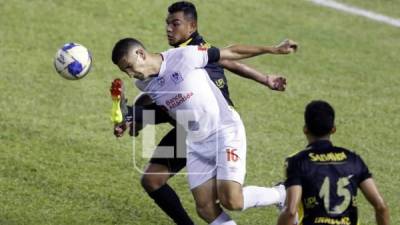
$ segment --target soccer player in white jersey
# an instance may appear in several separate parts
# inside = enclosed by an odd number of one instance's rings
[[[126,38],[117,42],[113,48],[112,59],[117,66],[130,77],[138,78],[136,85],[140,90],[149,94],[156,104],[163,107],[187,132],[187,163],[189,184],[195,200],[198,215],[210,224],[236,224],[222,209],[219,204],[230,210],[244,210],[249,208],[269,205],[283,199],[285,194],[270,188],[251,186],[242,187],[246,170],[246,140],[244,127],[239,115],[227,104],[221,93],[213,83],[203,68],[207,63],[222,60],[237,60],[251,57],[270,52],[272,47],[266,46],[257,46],[235,45],[223,49],[211,48],[207,49],[201,46],[191,46],[169,50],[160,54],[149,53],[138,40],[131,38]],[[286,48],[282,48],[283,53],[291,53],[297,49],[297,44],[289,40]]]

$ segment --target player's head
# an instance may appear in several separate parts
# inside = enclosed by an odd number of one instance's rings
[[[166,29],[168,41],[171,46],[177,46],[182,43],[189,39],[192,34],[197,31],[197,12],[195,6],[190,2],[184,1],[180,1],[174,3],[168,7],[168,14],[166,20]]]
[[[330,104],[326,102],[321,100],[316,100],[318,101],[313,101],[309,103],[306,107],[304,115],[305,123],[304,132],[308,137],[317,138],[325,137],[330,135],[334,133],[336,128],[334,122],[335,117],[335,113],[333,108]]]
[[[134,38],[125,38],[118,41],[115,45],[112,51],[112,59],[113,63],[119,67],[121,71],[125,72],[129,77],[134,77],[138,79],[144,79],[143,69],[147,53],[142,43]]]

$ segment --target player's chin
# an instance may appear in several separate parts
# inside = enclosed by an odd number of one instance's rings
[[[176,42],[174,38],[170,37],[168,37],[168,42],[170,46],[172,46],[176,45],[177,42]]]

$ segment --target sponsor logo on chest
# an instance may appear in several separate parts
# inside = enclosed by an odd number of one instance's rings
[[[193,92],[188,92],[190,93],[180,93],[169,99],[165,101],[166,106],[170,109],[172,109],[177,107],[188,100],[189,99],[193,96]]]

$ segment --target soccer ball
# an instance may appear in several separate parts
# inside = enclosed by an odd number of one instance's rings
[[[57,52],[54,59],[54,66],[57,72],[63,77],[70,80],[77,80],[82,78],[87,75],[90,70],[92,63],[92,58],[90,53],[86,47],[77,43],[67,43],[61,48]]]

